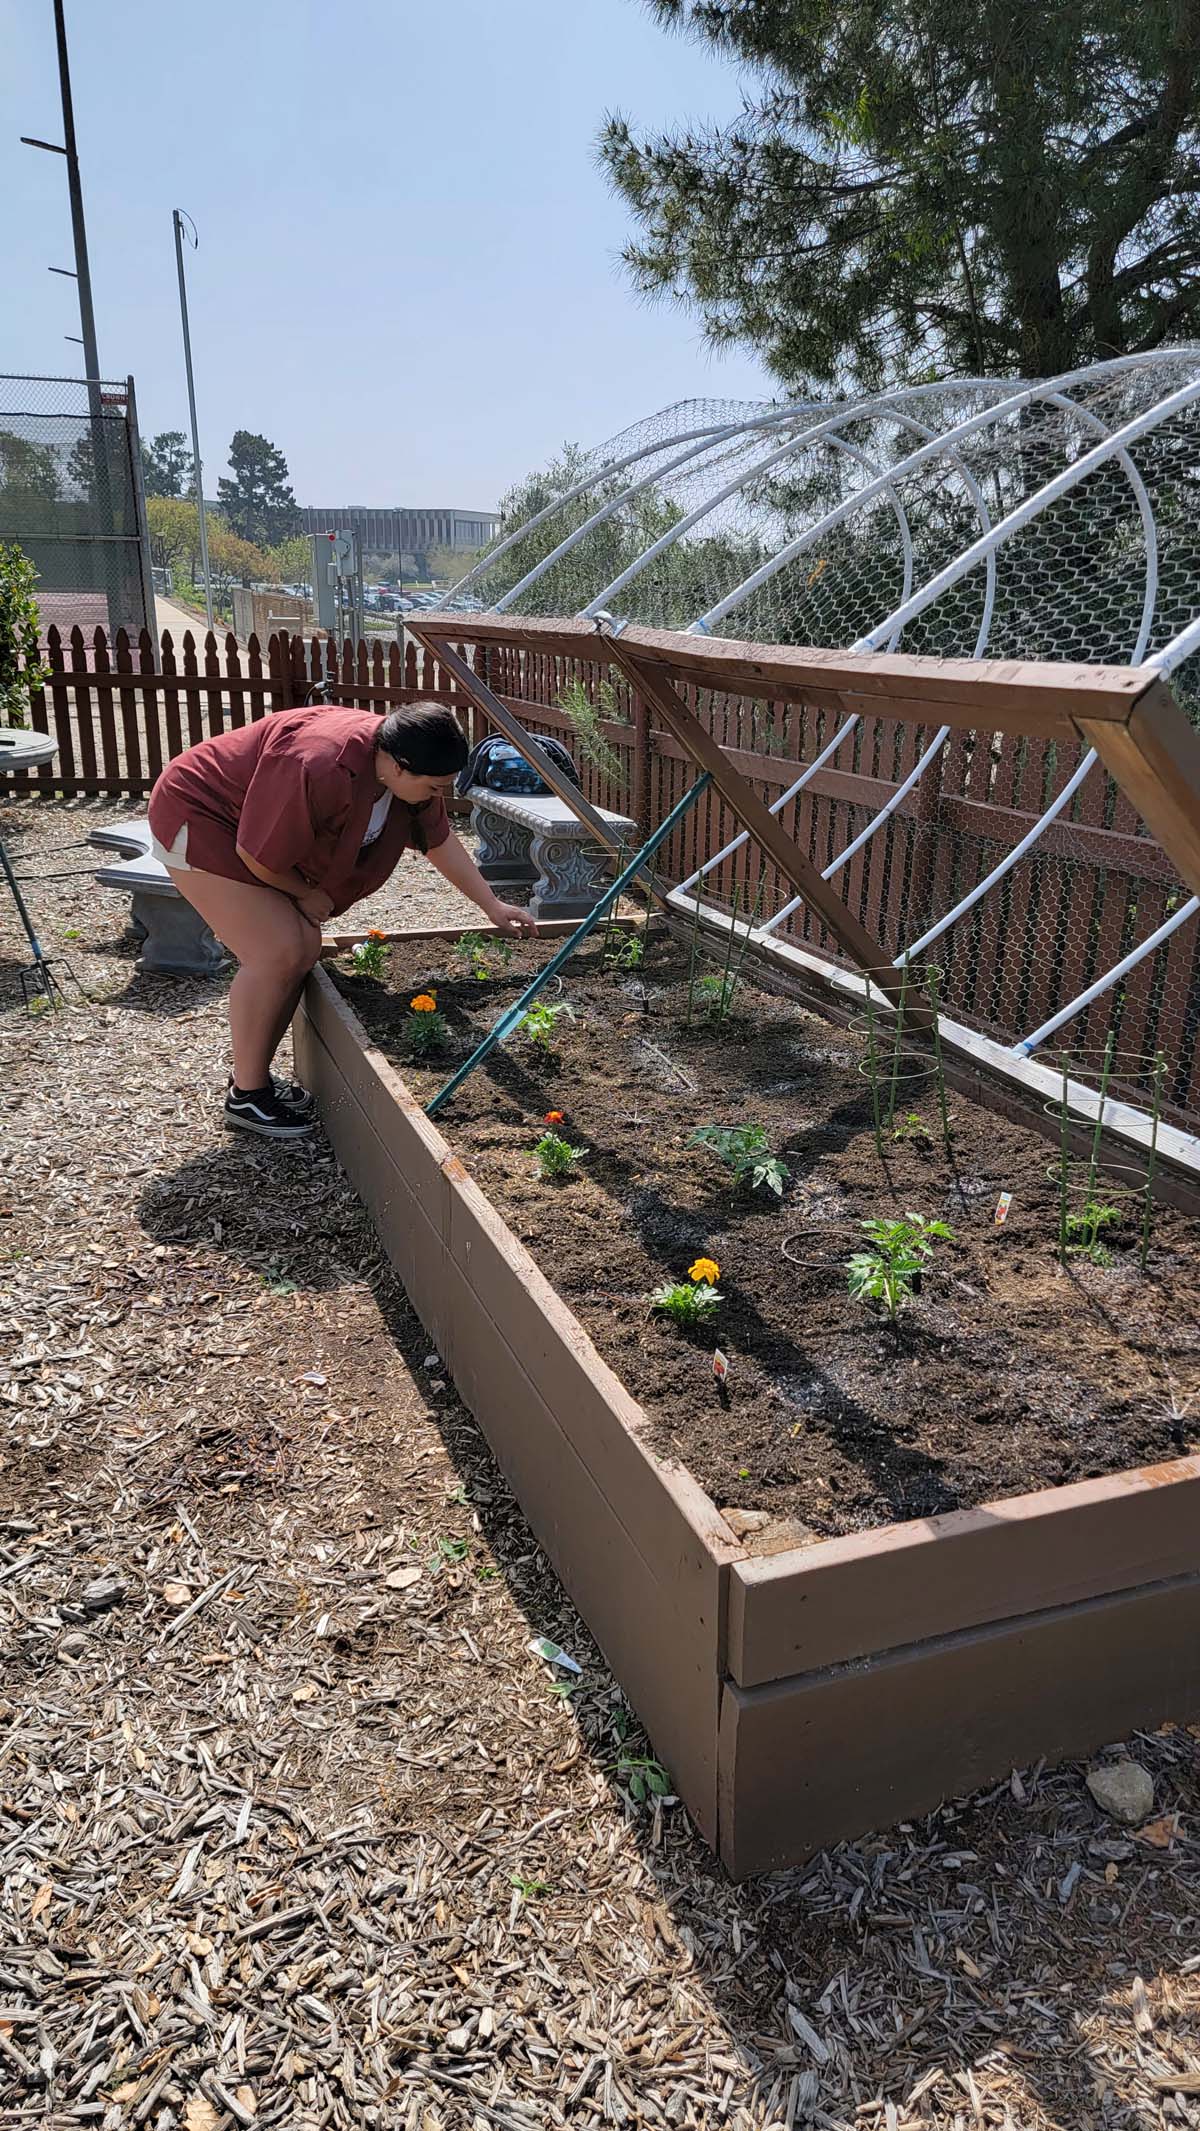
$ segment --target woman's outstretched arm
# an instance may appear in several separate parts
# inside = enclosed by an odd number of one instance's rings
[[[498,930],[507,934],[535,933],[536,925],[527,910],[499,899],[458,837],[453,832],[426,853],[429,861],[447,881],[476,904]]]

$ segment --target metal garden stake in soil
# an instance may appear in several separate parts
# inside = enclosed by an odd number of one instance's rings
[[[629,884],[633,882],[711,781],[705,771],[683,796],[637,854],[628,863],[578,927],[531,982],[512,1007],[506,1010],[466,1061],[426,1105],[428,1115],[433,1116],[500,1042],[518,1027],[538,994],[561,970],[578,948],[616,905]]]

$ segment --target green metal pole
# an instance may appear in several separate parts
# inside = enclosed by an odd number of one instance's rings
[[[535,997],[560,970],[606,916],[608,910],[642,870],[711,781],[706,771],[682,798],[602,896],[592,910],[511,1007],[503,1013],[472,1054],[426,1105],[426,1115],[435,1115],[491,1051],[519,1026]]]

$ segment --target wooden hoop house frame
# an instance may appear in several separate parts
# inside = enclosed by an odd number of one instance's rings
[[[900,722],[1084,743],[1097,754],[1196,896],[1200,896],[1200,741],[1164,677],[1152,667],[951,659],[767,645],[574,619],[424,613],[409,631],[446,668],[483,714],[534,763],[550,787],[610,850],[616,847],[602,819],[461,652],[464,643],[592,661],[599,655],[612,664],[716,788],[736,819],[826,928],[861,978],[896,1001],[902,987],[900,970],[752,788],[679,693],[689,685],[787,705],[807,704],[851,718],[868,714]],[[1042,1095],[1043,1067],[939,1015],[942,1043],[995,1083],[1008,1081],[1025,1101]],[[1141,1136],[1138,1110],[1106,1104],[1104,1122],[1135,1143]],[[904,1017],[914,1035],[929,1018],[925,1004],[909,983]],[[799,961],[843,991],[848,973],[803,954]],[[678,914],[680,906],[646,868],[641,877],[658,903]],[[736,921],[708,906],[702,913],[707,927],[726,930]],[[1194,1169],[1200,1146],[1181,1133],[1185,1168]],[[1079,1090],[1085,1115],[1089,1091]]]

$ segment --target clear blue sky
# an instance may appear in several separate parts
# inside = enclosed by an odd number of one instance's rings
[[[607,110],[619,107],[650,126],[735,112],[741,99],[735,70],[656,27],[637,0],[293,0],[215,0],[185,10],[162,0],[66,0],[101,362],[106,375],[135,374],[143,432],[187,427],[171,227],[175,204],[195,217],[201,248],[187,262],[201,435],[210,494],[236,426],[264,432],[285,451],[300,502],[495,504],[504,488],[569,440],[592,444],[654,408],[694,395],[762,397],[775,389],[748,353],[713,359],[692,317],[636,299],[618,262],[629,219],[594,163],[594,138]],[[73,264],[63,161],[17,145],[20,133],[61,137],[51,0],[1,0],[0,196],[22,207],[3,224],[0,371],[69,374],[78,361],[74,284],[45,270]]]

